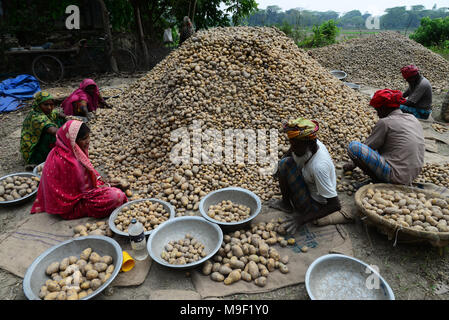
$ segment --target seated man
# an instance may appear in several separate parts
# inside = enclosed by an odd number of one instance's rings
[[[341,207],[336,189],[336,171],[331,157],[326,147],[317,139],[316,134],[319,129],[318,122],[300,118],[286,124],[283,130],[287,133],[291,146],[287,154],[279,163],[279,182],[283,200],[271,201],[270,206],[288,213],[295,211],[297,213],[296,217],[289,219],[284,226],[287,232],[294,234],[298,227],[311,221],[319,219],[328,215],[341,209]]]
[[[353,163],[345,164],[343,168],[346,172],[352,170],[357,166],[375,182],[389,183],[410,185],[413,181],[420,173],[422,169],[424,161],[425,145],[422,126],[418,120],[410,114],[401,112],[400,105],[404,102],[401,91],[396,90],[384,89],[376,92],[370,102],[370,105],[374,107],[380,119],[374,127],[371,134],[367,139],[364,144],[354,141],[349,144],[348,153]]]
[[[403,97],[408,99],[403,102],[400,108],[403,112],[412,114],[419,119],[428,119],[432,111],[432,87],[429,81],[419,73],[418,67],[412,65],[401,68],[401,72],[405,80],[408,82],[409,86],[407,90],[403,93]]]

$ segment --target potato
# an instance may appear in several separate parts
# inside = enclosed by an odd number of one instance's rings
[[[283,256],[280,260],[280,262],[282,262],[284,264],[288,264],[289,260],[289,256],[285,255],[287,256]]]
[[[90,286],[94,291],[98,289],[102,284],[101,280],[99,279],[93,279],[91,282]]]
[[[60,292],[59,293],[56,298],[56,300],[66,300],[67,297],[66,292],[62,291]]]
[[[259,269],[258,265],[253,261],[251,261],[247,264],[248,270],[247,268],[247,272],[251,275],[252,279],[256,279],[260,276]]]
[[[220,267],[218,272],[223,275],[225,276],[229,275],[232,271],[233,270],[229,267],[225,265],[224,265],[220,266]]]
[[[75,233],[81,233],[82,231],[87,232],[87,230],[86,226],[82,225],[78,225],[76,226],[75,226],[73,230],[74,230]]]
[[[108,267],[108,265],[106,263],[98,262],[94,264],[94,269],[99,272],[101,272],[105,271]]]
[[[92,252],[89,257],[89,262],[93,264],[94,264],[100,261],[101,260],[101,256],[97,253],[96,252]]]
[[[202,271],[203,275],[207,275],[206,276],[211,274],[212,273],[212,269],[213,265],[211,261],[209,260],[208,260],[203,263]]]
[[[76,264],[78,260],[79,259],[75,256],[70,256],[69,259],[69,265]]]
[[[279,269],[281,273],[285,274],[289,272],[289,271],[288,267],[284,264],[283,263],[279,263]]]
[[[59,262],[54,262],[52,263],[47,267],[46,272],[47,275],[50,275],[59,271]]]
[[[58,282],[54,281],[52,281],[47,284],[47,289],[49,292],[53,292],[60,291],[61,289],[61,287]]]
[[[51,292],[47,294],[44,298],[44,300],[56,300],[59,294],[59,292]]]
[[[87,296],[87,294],[88,296],[87,291],[82,291],[78,293],[78,299],[81,299]]]
[[[115,266],[111,264],[112,265],[109,265],[105,272],[107,273],[105,274],[112,274],[115,268]]]
[[[105,264],[109,265],[113,263],[113,258],[110,256],[106,255],[102,257],[101,258],[100,262],[107,263]]]
[[[89,261],[90,254],[92,253],[92,249],[90,248],[86,248],[88,249],[83,250],[80,256],[80,258],[84,260]]]
[[[241,278],[241,271],[239,270],[233,270],[224,281],[224,284],[229,285],[234,283],[240,280]]]
[[[49,291],[47,290],[47,286],[42,286],[39,293],[39,297],[42,299],[44,299],[47,294],[49,294]]]
[[[87,271],[86,274],[86,279],[91,280],[92,280],[98,277],[98,273],[99,274],[97,270],[92,269],[92,270]]]
[[[255,280],[255,284],[260,287],[265,287],[267,282],[267,278],[263,276],[261,277],[260,277]]]
[[[267,264],[266,264],[268,271],[273,272],[275,269],[275,260],[273,258],[269,258],[267,261]]]
[[[248,272],[242,271],[241,274],[241,279],[243,279],[245,281],[250,282],[252,281],[252,277],[251,276]]]
[[[231,259],[230,264],[232,269],[244,269],[245,265],[246,264],[242,261],[235,259]]]
[[[232,251],[233,255],[237,257],[238,258],[242,257],[244,254],[242,249],[239,245],[236,245],[232,246]]]
[[[84,281],[80,286],[81,289],[86,290],[90,288],[90,281]]]
[[[210,276],[213,281],[222,282],[225,278],[221,273],[217,272],[213,272]]]

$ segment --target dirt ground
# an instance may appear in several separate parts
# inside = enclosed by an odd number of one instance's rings
[[[409,244],[399,243],[393,247],[393,242],[374,228],[366,226],[358,217],[353,224],[344,225],[352,240],[354,256],[370,265],[378,266],[380,273],[389,284],[398,300],[449,300],[449,258],[448,247],[441,251],[426,244]],[[156,263],[153,263],[150,271],[144,283],[139,286],[115,288],[111,290],[106,290],[94,298],[99,300],[156,299],[199,299],[191,280],[183,271],[173,278],[173,273],[168,273]],[[24,165],[19,149],[21,125],[30,107],[6,114],[0,114],[0,176],[15,172],[24,171]],[[304,283],[262,294],[236,295],[221,298],[227,300],[257,300],[261,299],[274,300],[309,300]],[[22,279],[6,271],[0,269],[0,300],[21,300],[26,299],[22,287]],[[8,208],[0,208],[0,234],[13,230],[18,223],[29,215],[31,203],[27,203],[20,206]],[[124,78],[118,78],[111,75],[107,75],[95,79],[101,88],[121,86],[129,84],[139,76]],[[74,79],[64,83],[57,88],[44,88],[55,94],[65,95],[78,86],[81,79]],[[440,107],[443,95],[434,97],[434,106]],[[362,88],[363,92],[370,94],[375,88]],[[342,198],[351,200],[346,194],[339,194]],[[434,118],[438,119],[438,107]],[[446,156],[449,161],[449,152]]]

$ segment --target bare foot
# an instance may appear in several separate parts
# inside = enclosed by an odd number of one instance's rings
[[[268,202],[268,206],[275,209],[279,210],[286,213],[292,213],[293,211],[293,207],[289,204],[288,204],[281,200],[272,199]]]

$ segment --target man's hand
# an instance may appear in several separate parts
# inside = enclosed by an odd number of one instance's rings
[[[281,225],[281,227],[285,230],[286,234],[290,235],[294,235],[298,229],[300,227],[304,224],[302,221],[301,217],[297,216],[293,217],[291,217],[285,218],[284,222]]]

